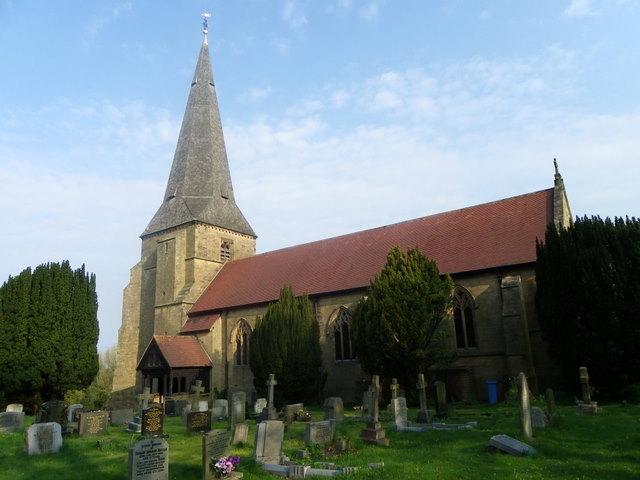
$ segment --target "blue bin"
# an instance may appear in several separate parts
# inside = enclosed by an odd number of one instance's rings
[[[497,404],[498,399],[497,390],[497,381],[485,381],[487,388],[488,399],[488,403],[492,405]]]

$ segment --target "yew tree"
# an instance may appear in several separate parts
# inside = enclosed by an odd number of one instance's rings
[[[441,275],[435,262],[429,259],[417,249],[408,249],[405,254],[398,246],[388,252],[386,264],[380,273],[371,282],[367,295],[357,305],[352,316],[352,330],[356,353],[364,370],[370,374],[378,374],[384,379],[398,378],[401,385],[411,385],[415,383],[418,373],[427,373],[430,368],[446,365],[452,360],[453,354],[445,342],[445,332],[439,328],[442,322],[450,313],[453,297],[454,283],[448,275]]]

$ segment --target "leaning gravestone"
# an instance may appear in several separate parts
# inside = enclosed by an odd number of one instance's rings
[[[212,419],[210,411],[201,411],[197,412],[190,412],[187,416],[187,431],[191,433],[205,433],[211,430],[211,423]]]
[[[142,436],[153,436],[155,437],[163,435],[163,408],[159,406],[153,405],[146,409],[142,413],[141,430]]]
[[[341,397],[329,397],[325,399],[323,407],[324,407],[324,419],[327,420],[332,419],[339,423],[344,421],[344,408],[343,403]]]
[[[534,448],[513,438],[506,435],[496,435],[490,438],[489,445],[500,450],[515,456],[521,456],[529,454],[536,454],[537,452]]]
[[[60,424],[56,422],[41,423],[33,424],[25,430],[24,437],[24,451],[30,455],[46,453],[54,453],[59,451],[63,444],[62,435],[62,428]]]
[[[315,444],[320,444],[327,445],[333,443],[335,432],[335,428],[336,422],[333,420],[324,420],[326,421],[314,422],[309,422],[305,424],[305,445],[309,446]]]
[[[25,412],[0,412],[0,433],[5,434],[13,433],[17,429],[23,428],[24,424]]]
[[[105,411],[98,411],[96,412],[84,412],[80,413],[80,418],[78,422],[78,429],[80,437],[88,437],[108,434],[108,422],[109,414]]]
[[[151,438],[139,441],[132,446],[129,451],[128,480],[168,480],[169,454],[169,445],[163,438]]]
[[[254,458],[257,463],[279,464],[281,456],[284,432],[284,425],[282,421],[276,420],[266,420],[259,423],[256,427],[256,432],[254,442]]]
[[[529,393],[528,385],[526,375],[521,371],[518,376],[518,383],[519,413],[521,433],[525,438],[530,439],[532,438],[532,432],[531,415]]]
[[[23,412],[23,405],[18,403],[13,403],[6,406],[6,412]]]

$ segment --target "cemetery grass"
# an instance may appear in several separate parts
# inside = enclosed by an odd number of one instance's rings
[[[381,419],[391,443],[390,447],[379,447],[362,443],[360,433],[365,424],[359,421],[359,412],[345,408],[345,422],[337,428],[338,436],[348,441],[350,453],[322,460],[320,446],[309,448],[318,456],[304,462],[327,461],[339,465],[360,467],[360,471],[340,477],[346,479],[436,479],[465,480],[499,478],[503,479],[628,480],[640,478],[640,406],[627,404],[604,405],[602,412],[596,415],[576,415],[574,405],[559,406],[553,424],[544,429],[534,431],[534,438],[528,441],[519,434],[517,406],[461,405],[454,405],[448,423],[478,422],[477,429],[456,431],[396,432],[388,428],[389,417],[382,412]],[[0,480],[120,480],[128,478],[128,449],[141,438],[136,434],[124,433],[123,428],[110,426],[108,435],[80,439],[77,434],[65,438],[59,453],[30,456],[23,452],[23,429],[11,434],[0,434]],[[199,435],[187,434],[180,418],[166,417],[164,433],[169,435],[169,479],[201,479],[201,439]],[[525,442],[537,449],[537,455],[520,458],[505,454],[486,452],[485,447],[490,437],[497,434],[505,434]],[[249,421],[249,444],[231,447],[231,455],[241,455],[240,470],[246,479],[273,479],[251,460],[255,422]],[[304,423],[296,421],[285,435],[284,453],[294,460],[294,452],[304,448]],[[315,421],[323,418],[321,407],[309,409]],[[384,466],[378,469],[366,469],[367,464],[383,462]],[[226,428],[226,422],[214,422],[213,428]],[[26,417],[25,428],[33,422],[33,417]],[[410,418],[415,417],[417,411],[409,410]]]

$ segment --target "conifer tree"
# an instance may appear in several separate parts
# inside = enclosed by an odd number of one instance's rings
[[[548,227],[544,242],[537,245],[536,281],[537,285],[536,304],[538,315],[549,345],[550,354],[557,363],[566,380],[577,387],[579,366],[589,367],[590,383],[599,390],[601,396],[640,396],[640,350],[636,347],[640,336],[640,223],[635,219],[606,219],[582,217],[567,229],[558,230],[552,224]]]
[[[355,349],[363,369],[370,374],[378,374],[384,379],[397,378],[401,384],[410,385],[414,383],[418,373],[426,373],[431,367],[448,364],[454,356],[444,343],[445,333],[438,328],[451,309],[453,294],[453,282],[448,275],[441,276],[435,262],[429,259],[417,249],[408,249],[405,255],[397,246],[388,251],[387,262],[380,273],[371,281],[368,293],[357,305],[353,313],[352,328]]]
[[[321,369],[322,360],[319,339],[319,325],[314,316],[312,306],[307,296],[295,297],[291,287],[287,285],[281,289],[279,300],[269,305],[264,318],[258,318],[250,340],[250,365],[254,378],[254,386],[261,395],[265,395],[266,389],[265,383],[270,374],[274,374],[278,383],[275,393],[276,401],[286,400],[293,401],[316,401],[325,379]]]
[[[74,271],[66,261],[60,264],[52,263],[25,270],[16,277],[10,277],[0,288],[0,386],[7,401],[15,400],[36,406],[43,401],[55,398],[61,399],[68,390],[84,388],[90,384],[98,370],[97,342],[98,338],[97,297],[95,290],[95,276],[86,273],[84,267]]]

